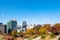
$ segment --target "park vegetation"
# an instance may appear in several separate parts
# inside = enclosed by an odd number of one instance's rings
[[[60,35],[60,23],[57,23],[53,25],[53,26],[49,24],[39,25],[37,25],[30,29],[27,29],[26,32],[21,32],[17,33],[14,29],[11,34],[13,35],[11,36],[16,36],[17,35],[21,37],[27,38],[35,38],[41,36],[41,39],[44,39],[46,35],[47,37],[49,34],[50,38],[55,38],[55,36]],[[60,37],[57,39],[60,40]],[[30,39],[30,40],[31,40],[32,39]]]

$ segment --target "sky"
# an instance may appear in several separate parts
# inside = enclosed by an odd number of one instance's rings
[[[49,24],[60,23],[60,1],[58,0],[0,0],[0,22],[3,22],[5,24],[10,20],[17,20],[18,24],[22,24],[22,21],[25,21],[29,24]]]

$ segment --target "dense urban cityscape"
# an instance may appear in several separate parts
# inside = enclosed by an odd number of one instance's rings
[[[22,31],[26,31],[27,27],[26,21],[23,21],[22,26],[22,27],[18,25],[16,20],[11,20],[6,24],[0,23],[0,31],[3,33],[8,33],[6,34],[11,33],[12,30],[16,30],[16,32],[19,28],[21,32]]]
[[[44,25],[36,24],[38,25],[34,24],[35,25],[30,24],[31,29],[30,27],[29,29],[29,26],[28,26],[26,21],[24,21],[23,20],[22,25],[18,25],[16,20],[9,20],[11,21],[7,22],[7,24],[0,23],[0,40],[60,40],[60,23],[57,23],[53,25],[49,24],[42,24]]]

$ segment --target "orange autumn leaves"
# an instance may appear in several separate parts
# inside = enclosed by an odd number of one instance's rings
[[[50,26],[51,25],[47,25],[41,26],[42,25],[38,25],[30,29],[27,29],[26,34],[33,35],[39,35],[47,32],[47,31]],[[45,28],[45,26],[46,26],[46,27]]]
[[[50,31],[51,33],[57,33],[57,34],[60,34],[60,23],[55,24],[53,26],[49,24],[44,24],[44,25],[36,25],[36,26],[34,26],[33,28],[30,29],[29,28],[26,30],[26,32],[23,33],[22,35],[26,38],[29,38],[31,37],[34,38],[41,35],[41,34],[49,34]],[[16,31],[12,31],[12,35],[15,35],[16,34]],[[21,33],[21,32],[20,32]],[[21,35],[21,34],[20,35]]]

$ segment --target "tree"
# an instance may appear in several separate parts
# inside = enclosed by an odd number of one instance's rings
[[[41,27],[39,30],[40,33],[42,34],[46,33],[47,30],[45,29],[47,28]]]
[[[14,36],[18,33],[16,32],[18,31],[14,30],[11,32],[13,37]]]
[[[10,29],[8,29],[8,33],[11,33],[12,30]]]
[[[45,24],[42,26],[48,30],[51,26],[50,24]]]
[[[60,23],[57,23],[53,26],[56,27],[60,26]]]
[[[39,28],[43,26],[39,25],[36,25],[38,26],[34,26],[33,28],[34,30],[38,30],[41,29]]]
[[[28,30],[24,33],[29,34],[31,33],[31,29],[26,29]]]

